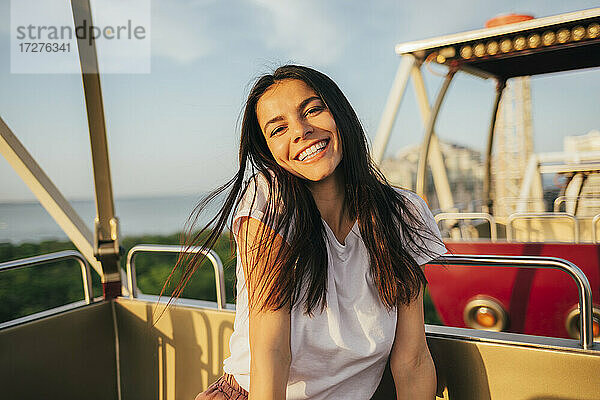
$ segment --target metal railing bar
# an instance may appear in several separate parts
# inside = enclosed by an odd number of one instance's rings
[[[78,308],[84,306],[88,304],[85,300],[82,300],[70,303],[28,315],[0,323],[0,330],[25,323],[60,313],[66,311]]]
[[[207,308],[214,309],[215,302],[213,301],[185,298],[181,298],[181,297],[170,303],[179,306],[184,306],[198,308]],[[154,304],[159,303],[167,305],[168,300],[163,297],[159,298],[159,295],[154,295],[142,294],[138,293],[135,300],[141,300],[150,302]],[[235,311],[235,304],[227,303],[225,309],[222,311]]]
[[[83,285],[84,298],[85,304],[90,304],[92,301],[92,284],[90,267],[84,256],[79,252],[72,250],[66,250],[58,252],[37,256],[0,263],[0,272],[23,268],[38,265],[61,261],[65,260],[74,259],[79,263],[81,269]]]
[[[492,242],[497,242],[497,226],[495,220],[493,216],[487,213],[440,213],[434,216],[436,223],[438,223],[443,220],[469,220],[482,219],[487,221],[490,225],[490,238]]]
[[[478,342],[491,343],[514,346],[563,351],[567,351],[577,353],[592,351],[600,351],[600,343],[594,341],[593,348],[585,350],[581,348],[579,340],[573,339],[539,336],[519,333],[490,331],[470,328],[464,328],[445,326],[425,324],[425,331],[428,338],[436,337],[447,338]]]
[[[534,219],[538,218],[543,219],[566,219],[570,220],[573,224],[573,229],[574,243],[579,243],[579,227],[577,219],[574,215],[562,212],[554,213],[556,212],[546,212],[542,213],[514,213],[509,216],[506,226],[506,238],[509,243],[513,240],[512,236],[512,226],[515,220],[524,219]]]
[[[593,347],[592,302],[592,292],[590,284],[583,271],[574,264],[566,260],[554,257],[524,256],[473,255],[457,255],[452,254],[439,257],[434,263],[465,266],[487,266],[517,268],[537,268],[556,269],[565,272],[571,276],[577,285],[579,299],[580,319],[580,344],[583,349],[589,349]]]
[[[178,245],[163,245],[139,244],[130,249],[127,256],[127,281],[129,293],[129,297],[133,299],[137,297],[135,258],[140,252],[175,253],[182,253],[185,249]],[[212,250],[207,250],[196,246],[188,249],[184,252],[193,254],[200,253],[205,254],[207,259],[212,263],[214,269],[217,301],[217,306],[220,311],[226,309],[225,282],[223,265],[217,253]]]

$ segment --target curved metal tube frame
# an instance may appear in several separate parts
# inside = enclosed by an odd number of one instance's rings
[[[573,228],[574,242],[579,244],[579,230],[578,223],[576,217],[570,214],[564,213],[551,213],[547,212],[545,213],[515,213],[510,215],[507,222],[506,227],[506,237],[508,242],[512,241],[512,225],[515,220],[520,219],[531,219],[535,218],[550,219],[557,219],[562,218],[571,220],[573,223]]]
[[[495,220],[493,216],[487,213],[440,213],[435,215],[434,220],[438,223],[443,220],[466,220],[483,219],[487,221],[490,225],[490,238],[492,242],[497,242],[497,226]]]
[[[571,276],[577,285],[579,298],[579,307],[581,311],[580,326],[581,337],[580,344],[583,349],[591,349],[593,345],[592,316],[592,292],[590,284],[584,273],[574,264],[566,260],[553,257],[523,256],[470,255],[458,255],[451,254],[442,256],[435,263],[465,266],[493,266],[515,268],[538,268],[557,269],[565,272]]]
[[[182,247],[177,245],[154,245],[143,244],[137,245],[130,249],[127,256],[127,281],[130,298],[137,298],[137,293],[136,278],[135,259],[136,255],[142,252],[175,253],[182,253]],[[212,263],[214,269],[217,300],[217,306],[219,310],[224,310],[226,307],[225,282],[223,265],[218,254],[211,250],[207,251],[200,247],[192,247],[184,252],[193,254],[200,253],[205,254],[207,259]]]
[[[489,129],[485,163],[483,186],[483,203],[489,213],[493,213],[493,205],[491,197],[491,163],[495,128],[497,117],[499,107],[503,92],[506,86],[506,79],[501,79],[497,81],[496,91],[496,95]]]
[[[38,265],[61,261],[69,259],[75,259],[79,264],[81,269],[83,286],[84,298],[86,304],[90,304],[93,298],[91,274],[90,267],[85,258],[81,253],[73,250],[67,250],[48,254],[0,263],[0,272],[28,267]]]
[[[560,207],[563,202],[567,201],[568,197],[566,196],[560,196],[556,198],[553,203],[553,212],[560,212]],[[577,198],[573,198],[576,200],[577,200]]]
[[[416,193],[421,196],[423,196],[425,191],[426,175],[426,169],[430,145],[434,130],[435,125],[443,100],[451,82],[457,70],[455,67],[451,67],[443,83],[437,96],[436,101],[431,111],[425,130],[425,134],[421,149],[418,167],[416,185]]]

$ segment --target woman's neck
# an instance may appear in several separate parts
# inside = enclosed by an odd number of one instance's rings
[[[345,233],[351,228],[354,221],[350,221],[347,211],[344,206],[345,193],[344,186],[344,179],[342,171],[339,167],[335,172],[328,177],[320,181],[310,183],[309,188],[322,217],[327,223],[334,233],[339,237],[345,237]]]

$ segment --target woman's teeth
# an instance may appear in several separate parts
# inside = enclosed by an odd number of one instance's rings
[[[323,149],[327,146],[328,141],[326,140],[322,140],[309,147],[309,148],[303,151],[298,157],[299,161],[303,161],[319,153]]]

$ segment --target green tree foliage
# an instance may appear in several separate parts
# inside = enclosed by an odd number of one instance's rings
[[[14,319],[83,299],[83,290],[81,270],[78,263],[73,260],[22,268],[15,270],[0,272],[0,322]],[[70,242],[45,241],[40,243],[26,243],[19,245],[13,245],[6,243],[0,243],[0,262],[8,261],[66,250],[76,249]],[[95,274],[93,281],[95,295],[101,295],[100,280]]]
[[[177,260],[177,254],[145,253],[140,253],[135,259],[137,286],[144,294],[159,295]],[[204,261],[187,284],[181,297],[204,300],[216,301],[216,290],[214,269],[210,261]],[[213,248],[220,258],[223,264],[225,273],[226,297],[227,302],[234,303],[235,272],[235,259],[234,246],[227,233],[222,235]],[[178,245],[180,241],[180,234],[168,236],[148,236],[125,238],[122,243],[127,252],[134,246],[141,243],[163,244]],[[169,298],[183,271],[180,267],[171,279],[170,284],[162,295]],[[123,257],[121,265],[125,268],[125,257]]]

